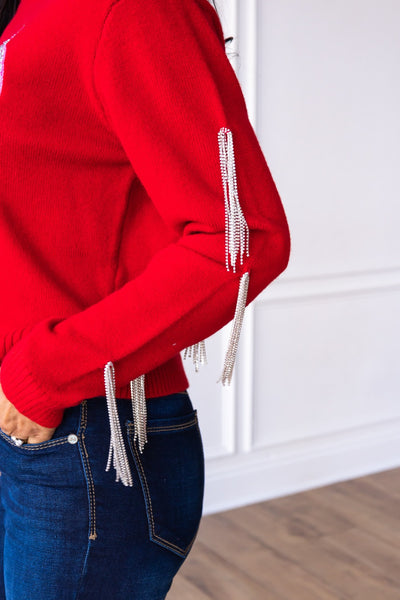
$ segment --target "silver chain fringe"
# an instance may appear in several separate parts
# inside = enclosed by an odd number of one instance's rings
[[[109,472],[111,465],[111,459],[116,473],[116,481],[121,480],[125,486],[133,486],[132,477],[123,439],[118,414],[115,392],[115,371],[113,363],[110,360],[105,366],[104,373],[107,404],[110,427],[110,444],[107,465],[105,470]]]
[[[249,273],[247,272],[241,276],[240,280],[239,289],[233,322],[228,346],[225,357],[222,374],[217,381],[218,384],[221,380],[223,385],[230,385],[237,352],[238,344],[242,326],[246,304],[249,280]]]
[[[115,393],[116,389],[115,378],[115,370],[112,361],[108,361],[104,369],[104,373],[105,387],[110,428],[110,444],[107,464],[105,470],[109,471],[112,463],[116,473],[116,482],[121,481],[126,486],[133,486],[133,481],[128,458],[122,434],[118,413]],[[144,374],[130,382],[132,408],[134,427],[134,442],[138,438],[140,451],[142,454],[144,445],[147,441],[147,409],[144,389]]]
[[[222,126],[218,133],[219,152],[222,182],[224,191],[225,207],[225,220],[226,242],[225,250],[227,271],[232,265],[234,273],[236,269],[236,262],[240,253],[240,263],[243,264],[243,255],[249,256],[249,228],[245,219],[239,202],[234,149],[232,130]],[[222,381],[223,385],[230,385],[243,321],[246,304],[249,281],[249,271],[241,275],[234,317],[228,346],[225,356],[222,374],[216,383]]]
[[[3,84],[4,75],[5,63],[5,58],[6,56],[7,44],[25,27],[25,23],[21,28],[8,39],[3,42],[0,46],[0,93],[1,95]]]
[[[147,441],[147,408],[145,394],[145,376],[144,374],[130,381],[131,398],[132,404],[132,409],[134,420],[134,441],[138,440],[138,442],[140,453],[143,453],[144,446]]]
[[[249,255],[249,228],[245,219],[239,202],[236,173],[235,157],[232,133],[230,129],[223,127],[218,131],[218,141],[221,173],[225,204],[225,226],[226,242],[225,247],[226,267],[228,271],[233,267],[233,272],[236,272],[236,263],[239,252],[240,254],[240,263],[243,264],[243,254]]]
[[[234,149],[232,130],[222,126],[218,133],[218,139],[220,166],[225,206],[225,259],[227,272],[232,268],[236,273],[237,259],[240,258],[240,264],[243,264],[243,255],[249,256],[249,228],[244,216],[239,202]],[[228,347],[225,355],[222,373],[217,383],[221,381],[223,385],[230,385],[245,311],[249,281],[249,271],[241,275],[235,311]],[[205,357],[205,342],[204,340],[185,349],[183,358],[192,357],[197,372],[200,364],[204,364],[207,360],[202,359],[203,353]]]
[[[7,47],[5,41],[4,43],[0,45],[0,94],[2,90],[2,88],[4,75],[4,71],[5,59]]]
[[[199,342],[188,347],[184,350],[184,354],[183,358],[192,357],[194,366],[195,366],[195,371],[198,372],[200,364],[208,364],[207,360],[206,351],[205,341],[203,340]]]

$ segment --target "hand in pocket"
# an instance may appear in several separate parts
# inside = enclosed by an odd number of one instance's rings
[[[26,443],[40,443],[51,439],[56,428],[49,428],[42,426],[20,413],[8,399],[4,393],[0,383],[0,429],[9,436],[13,436],[22,440]]]

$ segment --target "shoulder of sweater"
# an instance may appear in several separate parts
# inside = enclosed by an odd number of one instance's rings
[[[153,22],[155,27],[148,33],[153,35],[155,39],[162,36],[162,30],[157,30],[157,26],[164,24],[178,30],[181,26],[190,22],[200,26],[206,22],[214,28],[224,46],[224,34],[219,16],[214,7],[209,0],[184,0],[178,2],[174,0],[101,0],[100,5],[96,2],[96,11],[100,10],[103,15],[103,29],[107,22],[115,19],[120,22],[122,27],[127,26],[147,26]]]

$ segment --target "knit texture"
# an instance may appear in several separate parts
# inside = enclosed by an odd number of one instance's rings
[[[189,384],[179,352],[215,333],[233,319],[240,278],[246,271],[250,274],[247,305],[288,266],[291,239],[281,200],[249,118],[240,84],[225,52],[224,35],[216,12],[207,0],[114,0],[22,0],[17,12],[0,39],[2,54],[0,109],[1,126],[0,137],[0,245],[2,284],[0,299],[0,380],[4,393],[21,413],[48,428],[60,424],[65,407],[77,405],[85,398],[104,396],[104,365],[111,360],[115,367],[117,396],[129,398],[129,381],[145,373],[146,398],[186,389]],[[217,136],[222,126],[231,130],[235,145],[238,194],[249,229],[250,251],[234,273],[225,268],[225,218]]]

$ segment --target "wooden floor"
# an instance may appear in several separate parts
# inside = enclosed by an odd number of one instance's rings
[[[400,468],[364,477],[212,515],[203,516],[198,535],[190,553],[174,580],[168,600],[373,600],[400,600]]]

